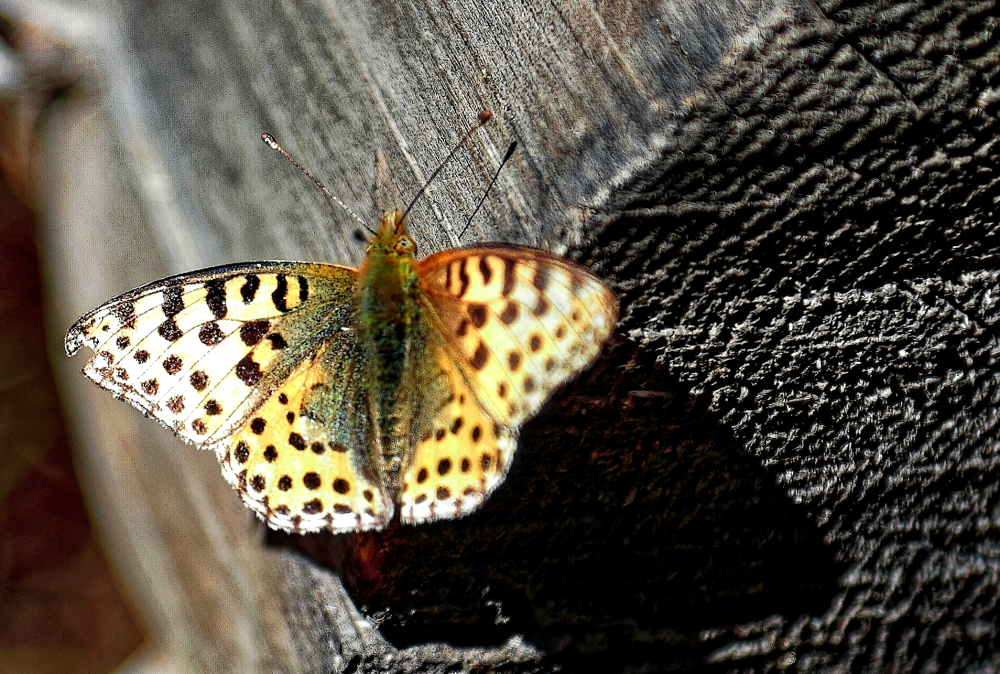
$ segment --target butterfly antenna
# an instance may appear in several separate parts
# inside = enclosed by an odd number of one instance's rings
[[[483,205],[490,191],[494,185],[498,177],[501,170],[513,154],[517,146],[516,140],[510,144],[493,177],[488,185],[476,207],[468,219],[465,226],[460,233],[458,237],[460,240],[470,226],[473,219]]]
[[[404,211],[400,221],[401,222],[410,211],[418,199],[423,195],[430,184],[454,155],[468,140],[474,132],[484,125],[492,118],[493,114],[490,110],[484,110],[479,114],[477,123],[465,133],[451,151],[429,177],[418,191]]]
[[[293,158],[276,140],[271,134],[264,132],[261,136],[262,141],[270,147],[278,152],[286,159],[296,167],[306,176],[320,189],[331,208],[336,204],[342,208],[359,223],[366,230],[373,235],[376,233],[365,223],[365,221],[337,197],[319,180]]]

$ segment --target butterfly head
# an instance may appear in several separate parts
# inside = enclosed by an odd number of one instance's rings
[[[366,252],[369,257],[377,257],[385,259],[412,259],[416,254],[416,245],[414,241],[406,232],[401,211],[397,210],[383,212],[380,222],[375,234],[369,242]]]

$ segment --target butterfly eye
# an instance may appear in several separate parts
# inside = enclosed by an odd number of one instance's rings
[[[414,241],[408,236],[404,235],[397,239],[394,245],[394,251],[399,255],[407,255],[411,256],[416,254],[416,246]]]

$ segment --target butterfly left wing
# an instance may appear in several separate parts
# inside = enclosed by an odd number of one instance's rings
[[[66,351],[73,356],[84,344],[95,351],[83,369],[86,376],[198,447],[216,450],[226,477],[238,490],[245,503],[276,528],[300,531],[330,530],[341,531],[380,528],[392,517],[393,505],[367,460],[372,436],[365,413],[325,425],[301,413],[317,398],[302,391],[319,384],[332,391],[327,398],[361,409],[357,365],[360,353],[351,329],[355,270],[330,265],[278,262],[262,262],[208,269],[164,279],[124,294],[80,318],[66,334]],[[327,494],[306,499],[297,490]],[[337,350],[339,360],[329,355],[331,346]],[[274,431],[283,436],[267,443]],[[285,415],[295,414],[294,428]],[[284,477],[294,481],[286,490]]]

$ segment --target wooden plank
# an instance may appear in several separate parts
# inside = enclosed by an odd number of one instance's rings
[[[96,113],[62,112],[50,121],[46,242],[57,327],[117,292],[168,273],[245,259],[361,260],[351,220],[328,212],[313,188],[257,139],[267,129],[365,218],[406,201],[483,107],[497,117],[447,169],[413,212],[412,230],[424,254],[450,247],[511,139],[521,146],[462,243],[496,240],[539,245],[590,261],[626,298],[622,335],[599,368],[569,388],[526,433],[507,488],[471,519],[352,539],[298,539],[300,545],[340,569],[368,615],[390,605],[382,629],[403,638],[465,624],[467,641],[494,649],[404,648],[415,667],[438,661],[531,669],[541,650],[556,663],[692,668],[706,659],[737,667],[791,666],[890,669],[899,662],[942,664],[934,644],[969,668],[985,668],[997,642],[982,618],[996,613],[995,496],[996,381],[992,342],[995,240],[996,39],[986,3],[651,2],[139,3],[121,15],[120,32],[69,33],[64,13],[24,12],[22,19],[60,29],[72,53],[91,57]],[[359,620],[335,581],[299,559],[264,551],[210,457],[193,453],[70,374],[63,375],[96,519],[166,663],[191,671],[267,669],[273,661],[290,672],[377,666],[394,649]],[[427,631],[404,630],[409,608]],[[520,629],[528,644],[503,640]]]

